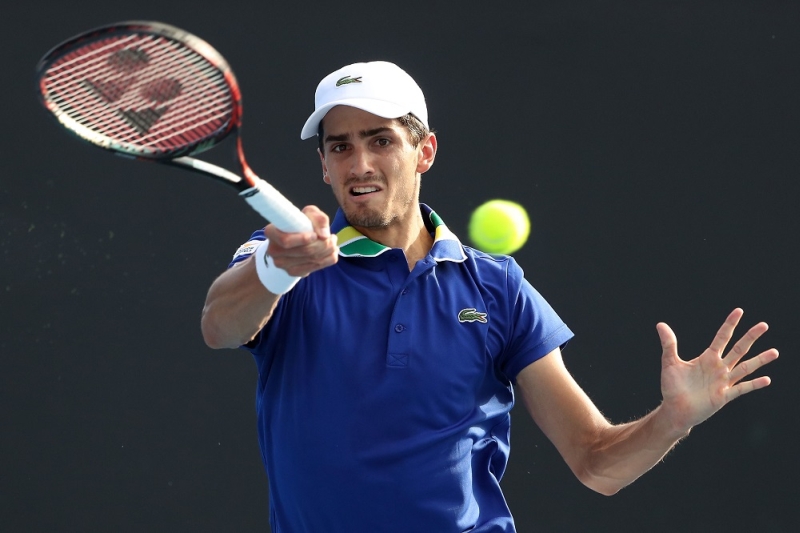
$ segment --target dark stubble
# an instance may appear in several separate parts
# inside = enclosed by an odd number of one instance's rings
[[[390,226],[403,214],[407,212],[409,206],[416,203],[418,187],[418,181],[415,181],[413,186],[406,185],[400,188],[396,189],[391,199],[391,211],[382,211],[375,209],[362,208],[358,210],[345,213],[350,225],[365,228],[386,228]],[[386,189],[387,181],[384,175],[378,174],[367,180],[355,178],[347,181],[347,189],[356,186],[362,182],[378,183]]]

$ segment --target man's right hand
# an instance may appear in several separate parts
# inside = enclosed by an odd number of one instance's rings
[[[336,235],[330,234],[329,217],[316,206],[307,206],[302,211],[312,221],[313,231],[298,233],[286,233],[279,230],[272,224],[267,225],[264,230],[266,236],[269,241],[267,252],[272,258],[275,265],[294,276],[303,277],[315,271],[335,264],[338,259],[338,248]]]

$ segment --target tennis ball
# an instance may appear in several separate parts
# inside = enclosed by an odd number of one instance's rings
[[[530,223],[528,215],[524,208],[517,203],[505,200],[495,199],[484,203],[474,210],[471,216],[468,230],[470,239],[479,250],[494,254],[510,254],[520,249],[526,242],[530,232]]]

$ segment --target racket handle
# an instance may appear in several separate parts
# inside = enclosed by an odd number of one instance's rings
[[[252,208],[283,232],[300,232],[311,231],[313,227],[309,218],[276,189],[264,180],[259,178],[255,186],[238,193]]]

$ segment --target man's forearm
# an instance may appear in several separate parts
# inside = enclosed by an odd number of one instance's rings
[[[207,345],[213,348],[235,348],[249,341],[260,331],[270,318],[280,296],[270,293],[259,280],[252,259],[249,258],[241,264],[225,272],[216,279],[209,290],[202,314],[201,325],[202,334]]]
[[[654,466],[683,438],[690,432],[678,430],[671,425],[661,406],[639,420],[630,423],[610,426],[599,432],[596,443],[587,451],[585,475],[581,480],[589,487],[605,495],[614,494],[635,480]]]

